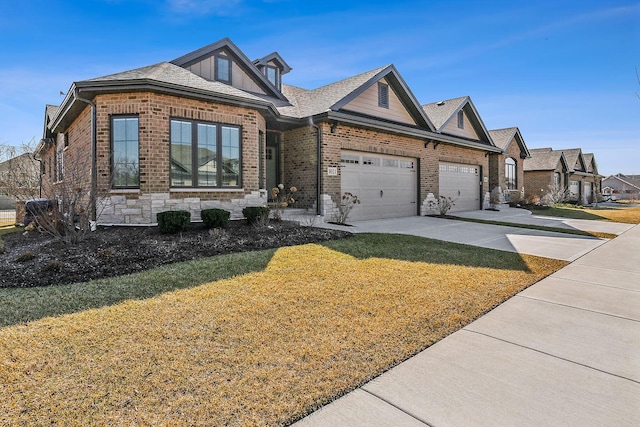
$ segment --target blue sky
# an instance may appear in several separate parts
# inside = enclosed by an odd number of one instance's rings
[[[595,154],[602,175],[617,173],[640,174],[640,85],[635,70],[640,68],[640,2],[620,0],[503,1],[499,0],[366,1],[212,0],[87,0],[81,1],[25,0],[0,4],[0,143],[15,145],[41,138],[45,104],[59,104],[72,82],[170,60],[227,36],[253,60],[277,50],[294,70],[283,78],[285,83],[311,89],[393,62],[421,104],[470,95],[488,129],[519,126],[528,147],[580,148]]]

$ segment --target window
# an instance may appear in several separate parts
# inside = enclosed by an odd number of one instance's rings
[[[278,76],[278,70],[276,67],[272,66],[266,66],[266,76],[269,81],[277,88],[280,89],[279,81]]]
[[[59,182],[64,180],[64,144],[59,144],[56,146],[55,161],[55,181]]]
[[[240,131],[239,127],[218,124],[172,119],[170,123],[170,138],[171,142],[170,165],[171,187],[240,187],[241,167]]]
[[[389,108],[389,89],[388,85],[380,82],[378,82],[378,105],[381,107],[385,108]]]
[[[231,61],[227,57],[223,56],[216,56],[215,80],[230,84],[231,84]]]
[[[561,176],[560,172],[555,172],[554,175],[554,185],[556,189],[560,189],[561,181]]]
[[[512,158],[507,158],[505,161],[505,174],[506,186],[508,190],[517,190],[516,161]]]
[[[459,110],[457,114],[457,124],[458,128],[463,129],[464,129],[464,114],[462,110]]]
[[[112,139],[111,150],[112,172],[112,188],[138,188],[140,183],[139,178],[139,129],[138,117],[131,116],[125,117],[112,117]]]

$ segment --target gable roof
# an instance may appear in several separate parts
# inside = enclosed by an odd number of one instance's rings
[[[264,88],[270,96],[286,101],[284,95],[268,80],[264,74],[260,72],[254,63],[227,37],[188,53],[169,62],[180,67],[187,67],[207,57],[212,55],[217,51],[221,49],[227,49],[236,58],[242,68],[252,76],[256,80],[260,83],[260,86]],[[291,69],[275,51],[272,55],[276,55],[288,69],[287,72]]]
[[[312,116],[330,111],[338,111],[384,77],[418,125],[433,131],[434,127],[420,107],[418,102],[398,72],[394,65],[390,64],[312,90],[308,90],[283,84],[281,89],[292,105],[279,107],[278,109],[282,115],[298,118]]]
[[[491,137],[478,112],[469,96],[461,97],[422,105],[422,108],[431,122],[434,124],[436,132],[441,133],[448,123],[456,119],[458,111],[463,110],[470,121],[480,141],[490,145],[495,146],[495,144]]]
[[[622,174],[614,174],[616,175],[611,175],[602,180],[602,186],[612,185],[607,181],[615,180],[620,182],[626,185],[628,185],[640,191],[640,180],[636,179],[628,179],[628,177]]]
[[[491,130],[489,132],[494,144],[505,152],[514,139],[520,148],[520,158],[524,159],[530,157],[529,151],[520,132],[519,128],[515,127]]]
[[[584,153],[583,156],[585,162],[586,170],[586,171],[594,174],[598,174],[598,169],[594,154],[592,153]],[[591,171],[588,170],[591,169]]]
[[[567,160],[569,167],[570,172],[576,171],[576,165],[579,165],[581,171],[587,172],[587,170],[582,152],[580,148],[574,148],[572,149],[565,149],[557,150],[563,152]]]
[[[534,171],[555,170],[560,162],[564,171],[568,170],[567,160],[562,151],[554,150],[550,148],[542,148],[529,150],[530,157],[525,159],[523,163],[523,171]]]
[[[286,74],[292,70],[292,69],[277,52],[272,52],[272,53],[262,58],[257,59],[253,61],[253,64],[257,66],[260,65],[265,66],[272,61],[278,63],[282,69],[281,74]]]

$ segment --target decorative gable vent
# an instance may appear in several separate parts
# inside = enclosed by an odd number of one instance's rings
[[[378,82],[378,103],[379,107],[388,108],[389,108],[389,87],[386,83]]]

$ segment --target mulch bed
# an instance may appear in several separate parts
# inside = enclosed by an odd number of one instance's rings
[[[300,226],[296,223],[284,221],[271,223],[268,227],[258,228],[249,225],[244,221],[231,221],[225,230],[207,230],[200,224],[192,224],[187,231],[172,235],[161,234],[157,227],[99,227],[97,232],[91,233],[80,243],[69,245],[56,241],[50,236],[36,232],[24,233],[13,233],[3,236],[4,249],[0,256],[0,288],[14,288],[57,285],[117,276],[142,271],[162,265],[216,255],[319,242],[347,237],[350,233],[342,231]]]

